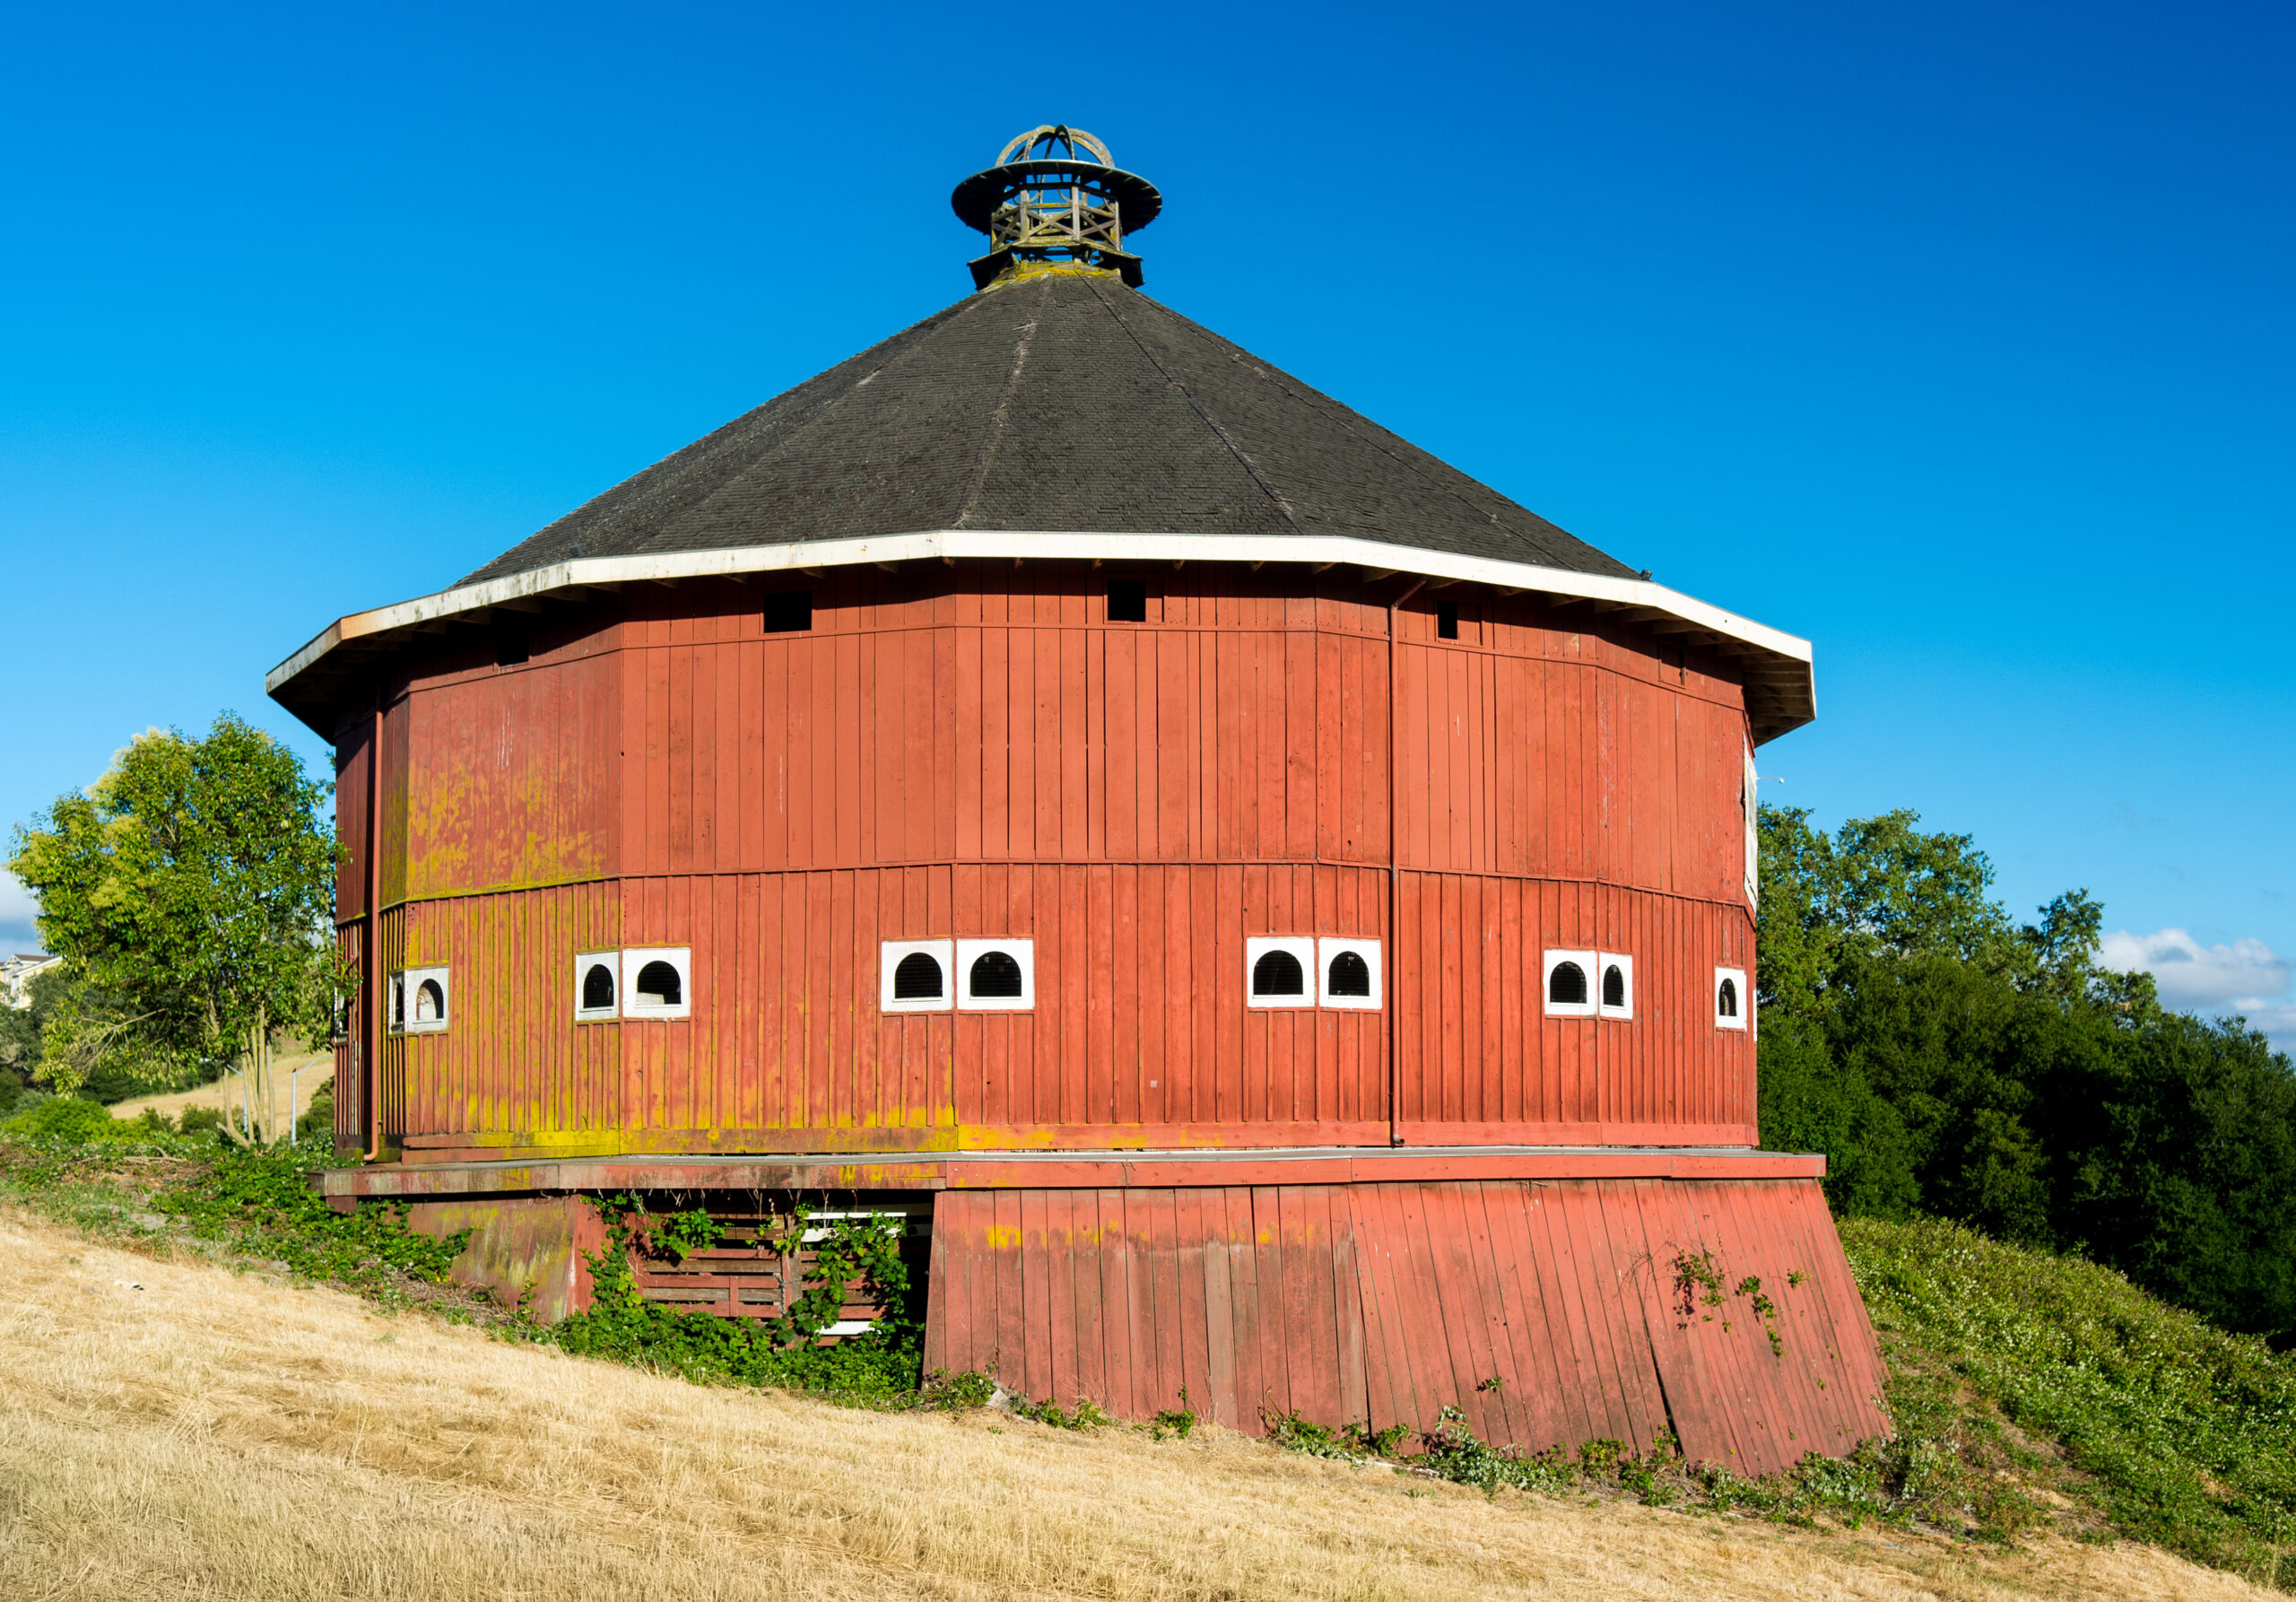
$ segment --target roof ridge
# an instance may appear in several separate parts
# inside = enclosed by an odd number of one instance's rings
[[[465,585],[505,570],[506,564],[585,512],[611,509],[619,498],[635,503],[642,493],[631,486],[684,457],[699,466],[713,455],[703,448],[786,403],[792,403],[804,390],[892,345],[902,347],[858,380],[813,404],[799,423],[741,466],[723,474],[689,505],[705,504],[732,478],[752,468],[813,428],[829,410],[889,368],[917,353],[933,328],[956,319],[973,306],[974,298],[969,297],[942,308],[761,402],[705,434],[628,474],[457,581]],[[659,535],[662,517],[646,517],[648,530],[641,544]]]
[[[1263,475],[1257,465],[1222,424],[1210,414],[1184,381],[1178,379],[1148,347],[1101,292],[1100,284],[1088,283],[1087,286],[1141,353],[1173,388],[1177,389],[1199,418],[1239,462],[1248,476],[1295,530],[1300,528],[1299,519],[1286,498]]]
[[[1006,429],[1011,405],[1022,379],[1031,344],[1039,326],[1050,291],[1039,288],[1029,321],[1017,326],[1022,337],[1015,346],[1013,361],[994,411],[983,442],[982,452],[968,490],[951,527],[966,527],[984,490]]]
[[[822,379],[865,358],[890,344],[907,340],[904,345],[866,373],[819,402],[796,426],[773,440],[760,453],[744,464],[744,471],[753,471],[806,436],[875,379],[917,354],[926,342],[908,337],[932,325],[935,327],[960,320],[963,314],[976,309],[973,298],[955,302],[814,376]],[[814,380],[809,379],[754,408],[745,417],[762,410]],[[714,497],[722,484],[698,499],[696,504],[705,504]],[[658,528],[648,538],[659,537]]]
[[[1459,502],[1472,513],[1484,518],[1538,554],[1537,543],[1527,533],[1469,499],[1456,485],[1425,471],[1421,464],[1392,449],[1387,442],[1351,425],[1351,417],[1367,423],[1381,433],[1400,440],[1401,435],[1340,402],[1296,381],[1285,383],[1292,375],[1270,365],[1222,335],[1142,293],[1136,298],[1185,328],[1199,333],[1222,348],[1229,361],[1244,367],[1265,383],[1318,414],[1434,490]],[[1454,467],[1450,471],[1487,490],[1500,499],[1520,507],[1510,496]],[[1582,544],[1587,543],[1550,522],[1548,526]],[[1412,448],[1448,467],[1421,446]]]

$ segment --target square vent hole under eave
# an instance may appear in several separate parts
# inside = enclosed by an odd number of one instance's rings
[[[762,597],[761,607],[762,631],[769,634],[810,631],[813,628],[813,590],[803,589],[770,593]]]

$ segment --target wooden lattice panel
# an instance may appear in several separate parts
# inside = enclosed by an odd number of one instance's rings
[[[648,1237],[631,1245],[628,1258],[641,1297],[682,1310],[702,1311],[723,1317],[768,1319],[780,1317],[799,1296],[814,1273],[816,1255],[813,1243],[827,1236],[826,1227],[811,1227],[794,1250],[785,1251],[776,1242],[787,1231],[786,1215],[709,1210],[724,1234],[718,1245],[678,1256]],[[827,1210],[815,1216],[827,1220],[870,1215],[901,1223],[903,1257],[909,1266],[913,1284],[921,1289],[928,1262],[931,1204],[895,1202],[853,1209]],[[821,1333],[831,1340],[865,1333],[887,1310],[857,1284],[849,1288],[838,1321]]]

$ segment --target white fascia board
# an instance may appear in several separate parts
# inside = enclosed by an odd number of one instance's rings
[[[1650,608],[1711,632],[1805,665],[1813,661],[1811,642],[1739,616],[1656,583],[1453,553],[1348,536],[1196,534],[1124,534],[988,530],[934,530],[868,538],[570,560],[343,617],[266,675],[266,692],[275,693],[341,643],[573,587],[772,573],[798,570],[931,559],[1347,563],[1440,579]]]

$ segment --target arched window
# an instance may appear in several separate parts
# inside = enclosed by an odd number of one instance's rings
[[[948,1011],[953,1006],[952,979],[956,971],[953,941],[944,940],[881,942],[879,1011],[886,1014]]]
[[[1628,998],[1625,975],[1621,966],[1613,963],[1605,967],[1604,974],[1602,1004],[1605,1008],[1622,1009],[1627,1006]]]
[[[1751,1028],[1753,1000],[1744,971],[1727,967],[1718,967],[1715,970],[1714,999],[1714,1023],[1718,1028],[1744,1032]]]
[[[1720,982],[1718,989],[1717,1012],[1718,1019],[1734,1019],[1739,1016],[1738,995],[1735,981],[1726,976]]]
[[[622,959],[620,952],[578,953],[574,960],[573,975],[574,985],[573,1002],[577,1021],[608,1021],[619,1017]]]
[[[994,950],[981,955],[971,963],[969,977],[970,997],[974,999],[1002,999],[1021,997],[1023,993],[1023,975],[1019,962],[1006,951]]]
[[[1585,971],[1576,962],[1563,961],[1554,965],[1550,973],[1548,986],[1548,1001],[1552,1004],[1565,1006],[1584,1006],[1587,1000],[1587,985]]]
[[[622,994],[621,1014],[625,1020],[686,1018],[691,1016],[693,983],[692,955],[691,947],[625,948],[621,960]]]
[[[1381,1007],[1382,945],[1378,939],[1352,936],[1321,936],[1317,941],[1316,961],[1320,964],[1320,1006],[1341,1010],[1376,1011]]]
[[[1312,1008],[1317,1006],[1320,975],[1316,938],[1307,936],[1274,935],[1248,936],[1245,942],[1243,978],[1246,1006],[1257,1009]]]
[[[449,1017],[449,970],[442,966],[405,969],[391,975],[388,990],[390,1027],[394,1032],[412,1034],[446,1031]]]
[[[1253,967],[1253,994],[1257,997],[1297,997],[1305,995],[1304,971],[1297,956],[1286,950],[1275,949],[1262,954]]]
[[[969,937],[955,942],[956,970],[961,977],[956,1004],[961,1011],[1022,1012],[1034,1009],[1033,940],[1026,936]]]
[[[942,964],[934,955],[922,952],[913,952],[900,961],[894,971],[893,991],[895,1000],[912,1001],[941,998],[944,993],[944,977]]]
[[[675,964],[666,961],[656,960],[648,962],[641,968],[633,988],[634,998],[639,1005],[661,1007],[671,1007],[680,1006],[683,1000],[682,978]]]
[[[580,1006],[584,1011],[600,1011],[613,1008],[615,998],[614,977],[611,966],[602,962],[594,962],[589,965],[584,977]]]

